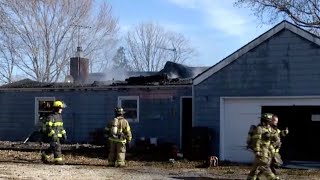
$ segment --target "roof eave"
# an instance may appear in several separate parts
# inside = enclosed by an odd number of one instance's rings
[[[100,86],[76,87],[68,87],[62,88],[64,87],[54,88],[40,88],[42,87],[36,88],[0,88],[0,92],[3,91],[15,91],[13,92],[22,91],[33,91],[31,92],[38,91],[79,91],[86,90],[84,91],[91,90],[106,90],[125,89],[150,89],[173,88],[191,88],[193,84],[189,83],[187,84],[182,84],[154,85],[135,85],[115,86]]]
[[[277,33],[284,29],[288,29],[294,33],[299,35],[304,38],[320,46],[320,39],[315,35],[301,28],[287,21],[282,21],[282,22],[278,24],[266,32],[247,44],[242,47],[241,48],[230,55],[223,59],[213,66],[197,76],[193,79],[193,85],[197,85],[208,78],[212,75],[231,63],[243,55],[259,45]]]

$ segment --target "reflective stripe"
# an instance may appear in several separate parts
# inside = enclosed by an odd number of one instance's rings
[[[109,136],[109,140],[115,142],[120,142],[125,144],[126,142],[126,140],[121,140],[116,138],[110,137]]]
[[[67,131],[63,130],[62,129],[61,134],[66,134],[66,132]]]
[[[55,131],[53,130],[51,130],[49,134],[48,132],[48,135],[49,137],[53,135],[54,133],[55,135]]]
[[[49,127],[53,126],[53,122],[51,121],[47,122],[46,121],[46,125],[51,126]]]
[[[57,137],[61,138],[63,136],[61,135],[63,134],[59,133],[58,132]]]
[[[268,179],[277,179],[277,177],[272,173],[269,174],[269,173],[264,176]]]
[[[54,161],[62,161],[63,160],[62,157],[58,157],[60,158],[54,158]]]
[[[126,131],[130,131],[131,130],[130,126],[127,126]]]
[[[57,126],[63,126],[63,122],[56,122],[52,125]]]
[[[275,149],[275,152],[278,153],[279,151],[279,149]]]
[[[125,166],[125,161],[120,160],[116,160],[115,165],[116,166]]]
[[[42,157],[46,158],[44,159],[49,159],[50,157],[50,155],[42,154]]]
[[[256,180],[257,178],[257,176],[256,175],[250,176],[250,175],[246,178],[252,180]]]
[[[261,138],[261,135],[257,134],[258,135],[253,135],[252,138],[259,139]]]

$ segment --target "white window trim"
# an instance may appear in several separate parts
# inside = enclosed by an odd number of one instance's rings
[[[127,118],[128,122],[132,122],[137,123],[139,122],[139,116],[140,112],[139,114],[140,109],[139,96],[118,96],[118,106],[120,107],[123,105],[121,104],[122,100],[136,100],[137,102],[137,120],[135,121],[132,120],[134,119],[128,119]]]
[[[35,116],[35,120],[34,122],[36,126],[40,124],[38,124],[39,122],[39,101],[55,101],[55,97],[35,97],[35,114],[34,118]]]

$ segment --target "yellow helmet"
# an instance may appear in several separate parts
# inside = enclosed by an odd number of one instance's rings
[[[65,108],[66,106],[66,104],[62,101],[56,100],[58,101],[54,101],[53,106],[55,108]]]
[[[265,121],[270,122],[271,121],[273,116],[275,115],[271,113],[263,113],[261,119]]]
[[[115,110],[114,110],[117,115],[121,115],[125,114],[125,112],[122,107],[116,107]]]

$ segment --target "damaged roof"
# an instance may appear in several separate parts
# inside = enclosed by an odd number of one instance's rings
[[[40,82],[29,79],[24,79],[19,81],[4,85],[0,86],[0,89],[15,88],[39,88],[43,89],[48,88],[78,88],[91,87],[126,86],[146,86],[181,85],[192,85],[192,79],[199,74],[209,67],[191,67],[176,63],[172,62],[167,62],[162,70],[158,72],[144,72],[140,73],[136,72],[132,72],[128,73],[129,77],[124,80],[104,80],[105,73],[92,73],[95,75],[90,77],[96,77],[85,83],[78,83],[60,82],[52,83],[44,82]],[[131,75],[137,75],[135,76],[129,76]]]
[[[168,61],[162,70],[157,73],[160,74],[166,74],[170,77],[172,78],[189,79],[191,78],[192,79],[207,69],[209,67],[191,67],[187,66],[177,63],[169,61]]]

